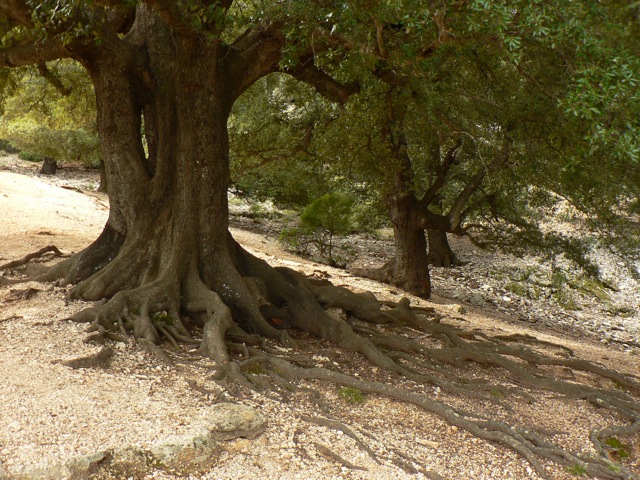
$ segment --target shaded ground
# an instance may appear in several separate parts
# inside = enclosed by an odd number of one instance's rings
[[[210,377],[211,363],[187,349],[177,350],[165,345],[175,363],[167,366],[135,344],[115,344],[116,354],[107,368],[71,369],[55,361],[94,352],[97,347],[82,343],[84,327],[64,320],[84,306],[81,302],[65,303],[65,288],[32,282],[21,286],[0,288],[0,427],[0,471],[10,478],[102,449],[126,445],[150,445],[163,438],[183,432],[202,415],[202,407],[221,401],[233,401],[260,408],[271,420],[266,433],[253,440],[240,439],[224,445],[214,469],[196,474],[194,478],[401,478],[538,479],[528,463],[509,449],[478,439],[413,406],[367,394],[363,402],[347,400],[339,388],[311,381],[305,383],[321,392],[319,398],[304,392],[282,393],[278,396],[222,387]],[[30,165],[0,172],[0,264],[54,243],[66,254],[83,248],[99,234],[108,212],[106,197],[62,188],[33,177],[12,173]],[[557,432],[553,437],[569,449],[590,452],[589,430],[612,422],[611,415],[579,399],[560,399],[541,391],[525,389],[531,399],[508,395],[495,403],[477,402],[405,380],[409,390],[523,425],[533,425]],[[520,322],[488,301],[479,309],[458,299],[438,297],[438,304],[412,298],[413,304],[433,307],[443,316],[442,323],[491,334],[524,334],[573,349],[577,356],[599,362],[622,373],[640,372],[640,357],[636,346],[614,343],[606,346],[572,332],[571,337],[550,330],[541,322]],[[370,290],[383,299],[400,300],[400,291],[286,254],[275,241],[257,233],[236,230],[232,233],[246,248],[273,264],[291,267],[355,289]],[[319,365],[338,363],[363,376],[373,375],[380,380],[398,381],[386,373],[374,371],[360,358],[309,338],[298,338],[299,347],[312,352]],[[501,371],[472,366],[460,373],[472,378],[489,378],[499,385],[505,382]],[[342,430],[312,421],[316,418],[329,419],[348,425],[371,450],[372,456]],[[625,465],[639,472],[640,437],[636,434],[623,439],[632,451]],[[603,381],[559,366],[549,368],[556,377],[596,383]],[[578,473],[549,463],[547,468],[552,478],[573,478]],[[174,474],[149,467],[148,478],[177,478]],[[560,347],[537,345],[536,350],[557,355]],[[61,175],[52,181],[79,186]],[[327,453],[327,449],[350,462],[349,466]]]

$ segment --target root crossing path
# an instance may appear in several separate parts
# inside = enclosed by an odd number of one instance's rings
[[[466,434],[506,452],[514,452],[524,460],[531,478],[571,478],[574,474],[607,479],[638,479],[638,441],[640,429],[640,381],[632,368],[613,367],[582,354],[581,345],[547,339],[544,335],[474,327],[474,322],[451,311],[408,298],[377,298],[373,293],[355,287],[357,280],[324,271],[321,279],[292,270],[285,261],[268,262],[241,246],[230,236],[219,241],[223,276],[203,276],[196,264],[176,262],[174,257],[161,261],[157,270],[130,269],[137,238],[131,244],[107,228],[96,242],[81,253],[57,263],[27,288],[55,295],[94,301],[90,304],[71,302],[74,311],[37,323],[16,306],[33,301],[33,295],[21,296],[15,281],[26,282],[19,267],[3,272],[11,285],[2,288],[2,302],[8,312],[0,318],[0,329],[10,332],[9,343],[20,342],[20,329],[45,329],[78,322],[88,324],[88,344],[106,344],[110,355],[98,368],[109,370],[118,361],[119,351],[145,351],[145,365],[163,365],[177,374],[198,375],[182,388],[215,393],[207,401],[255,399],[306,405],[307,423],[345,433],[371,461],[396,465],[408,475],[421,474],[429,478],[448,477],[447,471],[433,469],[409,448],[368,446],[386,442],[371,429],[385,419],[384,413],[371,417],[367,412],[370,404],[404,405],[442,423],[440,428]],[[312,451],[345,470],[362,471],[358,463],[320,442],[298,438],[300,456]],[[556,418],[556,413],[580,412],[575,417],[583,431],[571,431],[572,418]],[[85,363],[58,362],[56,368],[72,368]],[[333,275],[349,288],[326,279]],[[306,266],[307,274],[319,268]]]

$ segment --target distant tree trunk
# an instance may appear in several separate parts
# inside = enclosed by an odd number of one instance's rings
[[[56,160],[48,157],[47,156],[44,160],[42,165],[39,171],[40,174],[47,175],[54,175],[56,172],[58,167],[57,162]]]
[[[428,243],[428,259],[430,265],[438,267],[448,267],[459,266],[463,263],[458,258],[451,248],[448,241],[447,234],[445,231],[434,229],[427,229]]]
[[[388,211],[394,227],[395,252],[393,258],[379,268],[371,269],[352,269],[352,273],[376,280],[385,283],[391,284],[418,296],[429,298],[431,290],[426,236],[421,216],[407,204],[412,200],[406,197],[401,199],[390,197],[387,201]]]
[[[414,209],[406,205],[406,201],[395,202],[389,206],[390,215],[394,228],[395,250],[395,257],[390,263],[391,283],[396,285],[412,293],[426,298],[430,296],[431,287],[427,251],[427,244],[422,219],[414,213]]]
[[[418,296],[429,298],[431,291],[431,286],[427,253],[427,243],[424,228],[424,219],[414,189],[414,176],[413,167],[407,151],[407,143],[404,131],[404,120],[406,112],[406,105],[394,103],[393,90],[390,90],[387,96],[387,109],[382,134],[388,145],[390,157],[387,165],[390,172],[385,201],[388,213],[394,227],[395,251],[394,258],[378,269],[353,269],[354,273],[383,282],[392,284]]]

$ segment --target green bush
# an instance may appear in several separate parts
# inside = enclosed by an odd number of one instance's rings
[[[40,162],[44,161],[44,156],[25,151],[23,151],[18,154],[19,158],[26,161],[35,162]]]
[[[388,219],[387,214],[383,206],[376,203],[367,201],[363,202],[358,201],[352,206],[351,220],[355,229],[360,232],[372,233],[388,224]]]
[[[35,162],[44,157],[50,157],[60,161],[78,161],[97,168],[100,160],[100,144],[97,134],[81,129],[56,130],[42,125],[36,125],[26,122],[21,122],[12,126],[8,133],[12,144],[24,152],[29,152],[20,157]]]
[[[0,140],[0,150],[4,151],[9,154],[14,153],[18,153],[19,149],[15,148],[9,141],[5,140]]]
[[[363,393],[359,390],[355,388],[347,387],[342,387],[339,391],[339,395],[345,400],[350,403],[355,404],[359,404],[364,402],[364,397]]]
[[[333,192],[318,198],[305,207],[300,218],[300,226],[296,227],[283,229],[280,238],[281,242],[298,252],[308,254],[311,247],[315,248],[319,256],[333,266],[345,266],[346,260],[339,255],[348,253],[348,249],[344,247],[337,247],[334,239],[339,236],[345,236],[353,230],[353,224],[351,220],[352,210],[355,201],[352,196],[339,192]]]
[[[334,192],[322,196],[309,204],[304,210],[301,216],[302,225],[306,228],[313,229],[323,229],[329,232],[333,235],[346,235],[351,231],[352,227],[351,217],[352,209],[355,201],[352,196],[339,192]]]

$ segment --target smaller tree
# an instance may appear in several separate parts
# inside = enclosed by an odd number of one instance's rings
[[[300,226],[283,230],[280,238],[286,244],[304,253],[309,253],[309,247],[313,247],[317,251],[318,255],[324,259],[332,266],[344,267],[345,263],[343,258],[335,253],[337,249],[342,253],[346,252],[345,247],[340,247],[335,244],[336,237],[345,236],[353,230],[352,211],[355,201],[354,197],[341,192],[333,192],[322,196],[310,203],[303,211],[300,218]]]

